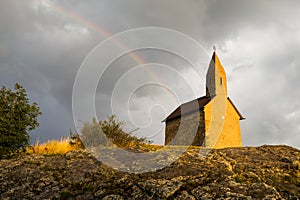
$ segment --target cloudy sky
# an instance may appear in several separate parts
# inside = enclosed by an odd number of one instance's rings
[[[129,124],[127,128],[140,127],[140,134],[148,137],[156,143],[163,143],[163,125],[160,121],[179,104],[204,94],[204,78],[214,44],[227,73],[229,95],[240,111],[247,119],[241,122],[244,146],[268,144],[285,144],[300,148],[300,88],[300,77],[300,22],[299,1],[253,1],[229,0],[223,1],[181,0],[91,0],[85,1],[73,0],[0,0],[0,84],[11,88],[16,81],[25,87],[31,100],[37,102],[43,114],[39,119],[41,126],[31,134],[32,138],[44,140],[67,136],[70,128],[75,130],[72,108],[72,92],[76,77],[93,49],[112,35],[135,28],[152,27],[160,27],[177,31],[192,38],[202,46],[202,52],[194,50],[183,42],[171,37],[175,45],[182,46],[188,56],[199,57],[197,69],[181,57],[170,52],[157,49],[140,49],[116,58],[105,70],[100,78],[97,87],[95,107],[99,118],[103,120],[107,114],[114,113]],[[121,48],[130,47],[131,40],[119,42],[114,39],[115,46]],[[114,50],[107,48],[105,52],[113,54]],[[84,117],[75,121],[85,121]],[[151,38],[157,42],[159,38]],[[169,40],[161,39],[161,43]],[[90,94],[82,93],[83,97]],[[135,38],[140,39],[138,33]]]

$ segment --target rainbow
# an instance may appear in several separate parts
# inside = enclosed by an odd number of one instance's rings
[[[98,33],[99,33],[106,38],[113,36],[113,34],[109,32],[102,27],[95,23],[85,18],[78,14],[73,11],[59,5],[49,0],[43,0],[44,3],[46,3],[46,5],[56,11],[73,19],[83,24],[90,29],[95,31]],[[139,64],[145,64],[145,61],[134,52],[130,52],[128,55]],[[116,45],[123,49],[127,50],[126,45],[121,41],[116,38],[113,41]]]
[[[112,36],[113,36],[113,34],[97,24],[87,19],[75,12],[71,10],[61,6],[54,2],[49,0],[43,0],[41,1],[47,5],[48,7],[61,14],[71,18],[76,21],[83,25],[91,30],[93,30],[102,35],[103,37],[108,38]],[[138,65],[144,65],[147,63],[133,51],[127,54],[127,55],[131,57]],[[113,41],[116,45],[122,49],[126,50],[128,49],[124,43],[116,38],[114,38]],[[160,79],[157,74],[152,71],[148,68],[146,68],[146,69],[152,77],[159,81]],[[180,103],[176,97],[174,95],[174,100],[172,97],[172,99],[176,105]],[[170,91],[169,90],[165,88],[164,89],[168,92]]]

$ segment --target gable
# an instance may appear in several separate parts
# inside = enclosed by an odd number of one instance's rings
[[[247,119],[245,118],[244,118],[240,112],[238,110],[232,101],[228,96],[227,99],[229,102],[233,107],[237,114],[239,115],[240,119],[241,120]]]

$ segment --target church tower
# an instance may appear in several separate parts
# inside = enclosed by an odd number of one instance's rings
[[[206,96],[212,100],[204,107],[205,115],[205,142],[207,147],[214,148],[237,147],[242,146],[241,134],[239,121],[244,119],[228,96],[227,89],[227,83],[226,74],[224,69],[215,51],[214,51],[211,59],[206,77]]]
[[[206,96],[214,98],[216,95],[223,95],[227,97],[227,83],[226,74],[224,69],[215,51],[214,52],[212,58],[210,62],[206,77]]]

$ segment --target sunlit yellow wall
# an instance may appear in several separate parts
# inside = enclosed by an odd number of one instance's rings
[[[207,147],[215,148],[236,147],[241,147],[242,145],[240,126],[240,117],[228,99],[224,100],[226,101],[225,115],[226,116],[222,117],[222,113],[218,113],[216,117],[220,117],[223,121],[222,123],[222,127],[219,132],[218,129],[212,129],[211,125],[213,111],[212,110],[214,101],[212,101],[208,104],[206,105],[204,110],[205,112],[205,132],[210,135],[206,136],[206,141]],[[214,115],[216,115],[216,112],[214,112]],[[221,124],[219,122],[218,125],[220,125]]]
[[[205,117],[205,133],[209,132],[208,131],[211,120],[212,114],[212,102],[210,102],[204,107]]]
[[[227,82],[226,73],[217,55],[215,55],[215,68],[216,66],[215,73],[215,86],[216,90],[215,94],[218,95],[225,95],[225,99],[227,96]],[[220,79],[220,78],[222,78],[222,85]]]

